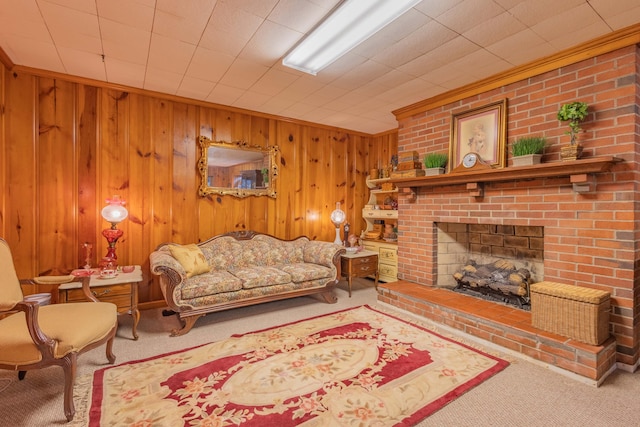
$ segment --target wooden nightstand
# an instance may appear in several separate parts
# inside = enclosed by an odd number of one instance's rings
[[[138,284],[143,281],[141,267],[136,265],[134,271],[130,273],[126,273],[119,271],[116,277],[108,279],[103,279],[99,277],[99,271],[91,276],[90,287],[94,296],[103,302],[110,302],[116,305],[119,314],[130,314],[133,319],[132,333],[134,340],[138,340],[137,327],[140,317],[140,313],[138,309]],[[63,284],[58,287],[58,303],[77,302],[86,302],[82,289],[81,283],[77,282]]]
[[[353,277],[366,277],[374,275],[375,277],[375,288],[378,289],[378,255],[376,252],[365,250],[353,253],[348,252],[341,255],[341,275],[347,278],[348,282],[349,296],[351,298],[352,282]]]

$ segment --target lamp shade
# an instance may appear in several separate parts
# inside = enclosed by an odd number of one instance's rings
[[[110,199],[106,199],[107,206],[104,207],[101,212],[101,216],[107,221],[113,224],[119,223],[128,217],[128,210],[124,207],[125,201],[121,200],[119,196],[114,196]]]
[[[336,202],[336,209],[332,212],[330,217],[333,224],[337,227],[338,227],[346,220],[346,216],[345,212],[340,209],[340,202]]]

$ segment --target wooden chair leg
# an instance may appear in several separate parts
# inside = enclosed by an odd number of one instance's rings
[[[26,375],[26,371],[19,371],[18,374],[18,378],[19,380],[23,380],[24,379]]]
[[[72,352],[65,356],[62,366],[64,371],[65,382],[64,387],[64,412],[68,422],[72,421],[75,414],[75,409],[73,397],[73,389],[75,381],[77,365],[77,353]]]

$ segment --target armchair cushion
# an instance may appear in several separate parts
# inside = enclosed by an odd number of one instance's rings
[[[59,341],[55,349],[54,358],[61,358],[73,351],[79,351],[89,344],[99,341],[107,336],[112,330],[117,321],[117,309],[116,304],[87,302],[88,303],[73,303],[42,306],[38,308],[38,322],[42,330],[48,337]],[[42,355],[34,343],[28,330],[24,312],[19,312],[0,320],[0,364],[12,365],[16,366],[37,363],[42,359]]]
[[[175,245],[171,245],[169,248],[173,257],[176,258],[184,269],[188,278],[197,275],[210,272],[210,267],[201,249],[195,244],[183,245],[185,246]]]

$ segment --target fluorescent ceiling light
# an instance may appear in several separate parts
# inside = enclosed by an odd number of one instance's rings
[[[283,59],[283,65],[314,75],[327,66],[367,39],[420,2],[422,0],[345,0]]]

